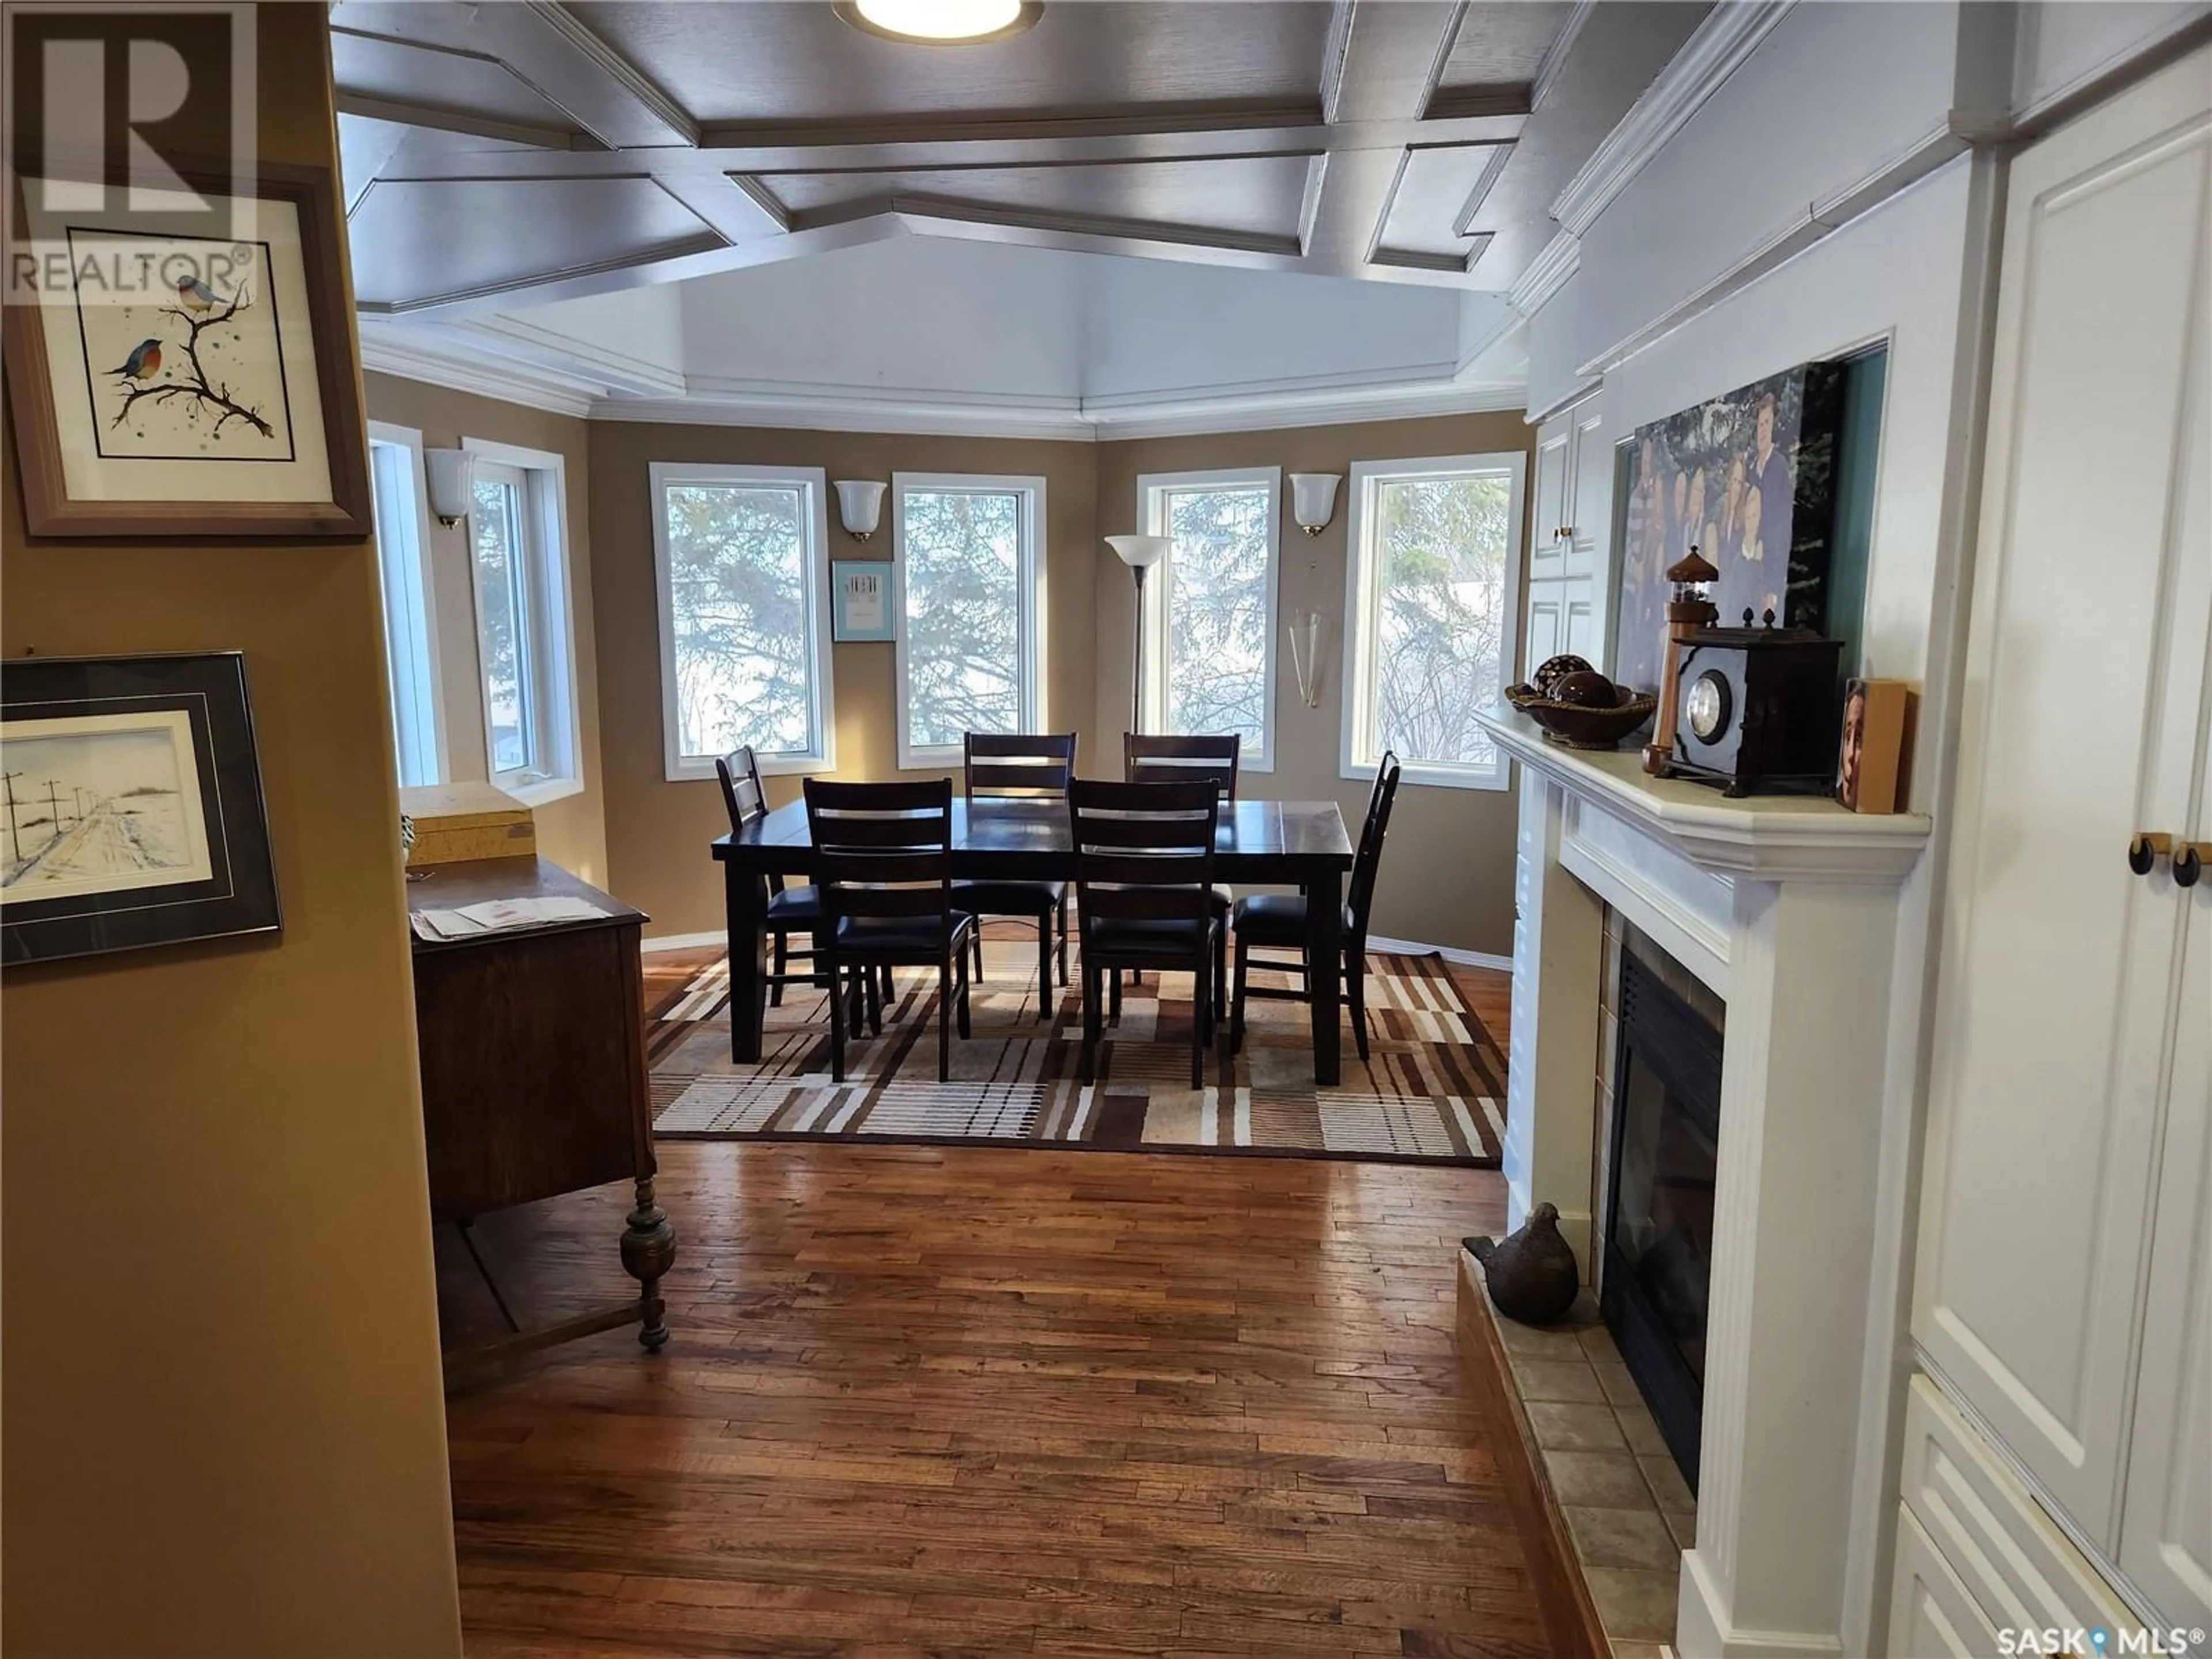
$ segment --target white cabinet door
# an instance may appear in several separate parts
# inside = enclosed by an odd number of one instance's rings
[[[2207,872],[2184,900],[2188,914],[2143,1322],[2142,1352],[2118,1559],[2124,1573],[2151,1600],[2168,1626],[2212,1629],[2212,872]],[[2193,514],[2196,548],[2212,548],[2212,494],[2201,464],[2183,516],[2185,528]],[[2212,844],[2212,733],[2207,734],[2191,838]],[[2201,422],[2185,453],[2204,456],[2209,436]],[[2197,413],[2204,413],[2206,388],[2199,384]]]
[[[1598,631],[1592,579],[1585,578],[1561,585],[1566,591],[1564,649],[1594,664],[1603,661]]]
[[[2203,471],[2205,279],[2212,55],[2199,53],[2021,153],[2011,176],[1938,1006],[1913,1330],[1923,1351],[2085,1535],[2109,1553],[2116,1544],[2167,1068],[2174,1054],[2175,970],[2189,900],[2162,865],[2148,878],[2130,873],[2124,854],[2137,830],[2183,831],[2197,765],[2212,565],[2185,493]]]
[[[1524,636],[1526,641],[1526,672],[1529,674],[1547,659],[1569,648],[1565,645],[1565,624],[1561,593],[1567,584],[1552,581],[1532,585]]]
[[[1572,439],[1571,416],[1559,415],[1539,428],[1534,475],[1534,507],[1529,573],[1532,580],[1563,574],[1569,540],[1561,533],[1569,524],[1571,507],[1570,451]]]
[[[1613,456],[1606,441],[1601,400],[1594,398],[1571,411],[1574,435],[1570,454],[1569,517],[1561,522],[1569,529],[1568,574],[1589,577],[1597,573],[1601,549],[1607,544],[1613,498]]]
[[[1999,1648],[1999,1637],[1912,1515],[1901,1510],[1898,1532],[1889,1625],[1888,1653],[1891,1659],[1993,1659]]]

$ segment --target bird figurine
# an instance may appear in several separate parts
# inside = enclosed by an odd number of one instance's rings
[[[109,372],[125,380],[145,380],[152,379],[160,370],[162,362],[161,341],[157,337],[148,337],[134,348],[124,363]]]
[[[206,313],[222,302],[216,291],[201,277],[188,274],[179,279],[177,284],[178,297],[183,307],[196,313]]]
[[[1484,1265],[1486,1286],[1492,1302],[1500,1313],[1522,1323],[1541,1326],[1556,1323],[1570,1312],[1580,1291],[1580,1274],[1572,1250],[1559,1232],[1557,1207],[1545,1201],[1534,1207],[1522,1228],[1500,1240],[1479,1236],[1463,1240],[1463,1246]]]

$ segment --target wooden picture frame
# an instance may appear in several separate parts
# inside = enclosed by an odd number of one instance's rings
[[[28,534],[52,538],[368,538],[374,529],[365,427],[348,326],[348,292],[338,234],[336,187],[329,169],[265,163],[258,164],[252,194],[257,199],[288,204],[297,222],[298,283],[306,295],[306,333],[312,343],[313,387],[320,409],[305,412],[284,404],[288,433],[317,433],[328,478],[327,499],[82,498],[71,495],[46,328],[47,304],[10,303],[0,307],[0,337]],[[184,161],[173,169],[184,183],[209,198],[235,199],[228,166]],[[13,207],[19,226],[30,223],[20,184]],[[88,235],[131,234],[109,224],[89,228]],[[289,397],[279,343],[278,376],[283,396]],[[272,283],[270,330],[279,327]],[[86,377],[106,379],[97,373],[88,355]]]
[[[242,653],[222,652],[79,659],[26,657],[0,664],[0,963],[11,967],[131,949],[279,931],[281,913]]]

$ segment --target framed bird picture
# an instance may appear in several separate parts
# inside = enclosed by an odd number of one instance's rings
[[[19,228],[4,313],[7,380],[30,534],[60,537],[362,537],[372,532],[372,508],[359,395],[349,348],[335,193],[327,171],[263,164],[246,196],[234,196],[228,167],[178,168],[160,183],[25,178],[13,204]]]

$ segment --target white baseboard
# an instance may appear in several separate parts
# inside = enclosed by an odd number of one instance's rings
[[[1512,966],[1511,957],[1398,939],[1370,935],[1368,940],[1369,950],[1387,954],[1413,956],[1438,955],[1453,964],[1510,973]],[[727,943],[726,930],[711,931],[645,938],[641,945],[642,951],[652,952],[722,946]]]
[[[641,950],[645,952],[665,951],[726,945],[726,930],[714,930],[690,933],[649,937],[641,939]]]
[[[1510,957],[1370,934],[1366,943],[1370,951],[1407,956],[1438,955],[1453,964],[1510,973],[1514,966]]]

